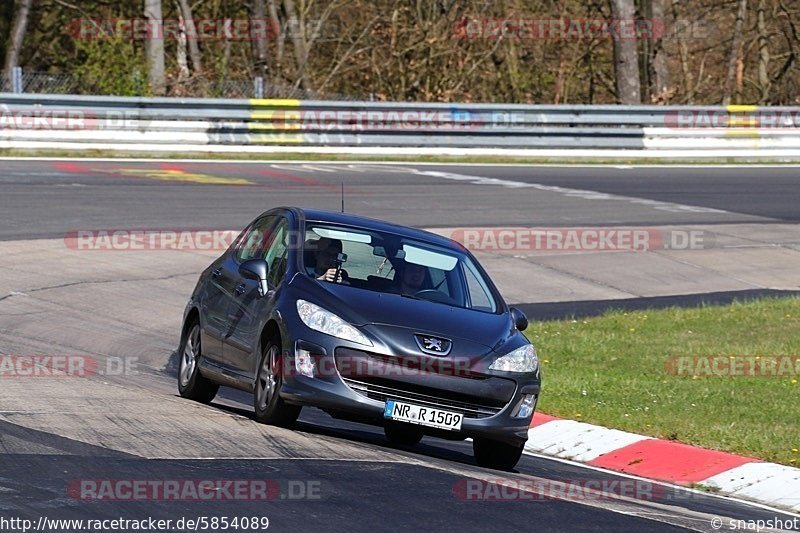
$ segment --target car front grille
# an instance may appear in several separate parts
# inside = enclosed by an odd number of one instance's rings
[[[343,381],[354,391],[363,396],[375,400],[384,402],[390,399],[428,407],[437,408],[462,414],[466,418],[488,418],[498,413],[504,408],[460,401],[418,392],[412,392],[382,385],[375,384],[342,377]]]

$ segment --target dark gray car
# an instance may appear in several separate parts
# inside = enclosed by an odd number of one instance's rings
[[[528,326],[523,312],[508,307],[479,263],[462,245],[436,234],[353,215],[286,207],[269,210],[251,223],[223,255],[202,273],[185,310],[180,349],[179,390],[183,397],[210,403],[221,384],[254,393],[255,418],[260,422],[288,426],[296,420],[303,405],[316,406],[336,417],[382,425],[389,440],[398,445],[413,446],[425,435],[454,439],[472,438],[478,464],[501,469],[512,469],[520,458],[541,387],[537,352],[521,332]]]

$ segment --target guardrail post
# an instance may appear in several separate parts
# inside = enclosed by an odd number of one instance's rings
[[[264,78],[259,76],[254,78],[254,92],[255,98],[260,99],[264,97]]]
[[[12,68],[11,75],[11,90],[13,93],[20,94],[23,92],[22,73],[22,68],[18,66]]]

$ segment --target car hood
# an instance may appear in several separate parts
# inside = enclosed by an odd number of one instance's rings
[[[314,295],[313,302],[324,307],[356,326],[374,325],[405,328],[417,333],[437,335],[451,339],[462,339],[494,349],[507,340],[513,332],[513,325],[509,313],[496,314],[449,306],[444,304],[415,299],[387,293],[382,293],[329,283],[319,283],[305,278],[307,283],[299,282]]]

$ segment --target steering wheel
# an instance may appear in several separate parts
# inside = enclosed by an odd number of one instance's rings
[[[425,289],[415,293],[414,296],[418,298],[440,303],[445,303],[458,306],[458,304],[455,299],[443,292],[435,289]]]

